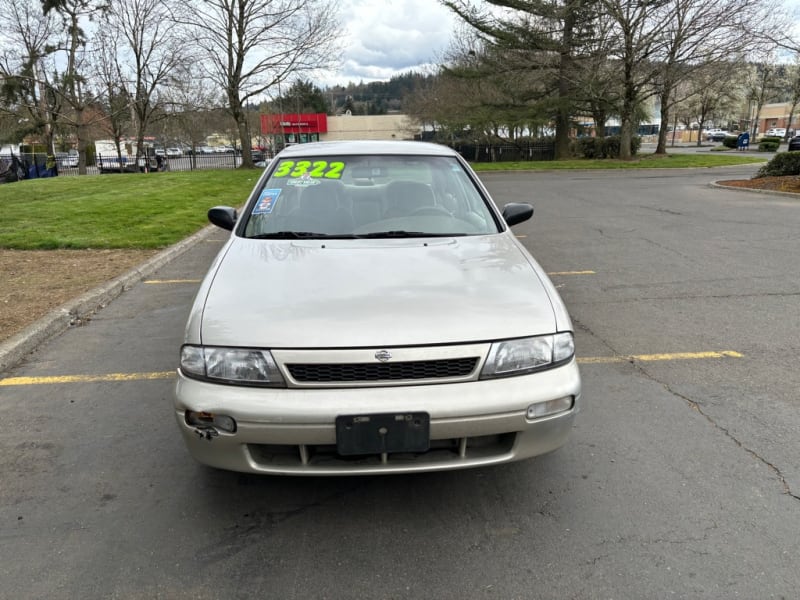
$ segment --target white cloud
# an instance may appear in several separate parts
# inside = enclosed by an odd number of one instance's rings
[[[387,80],[393,75],[414,70],[420,70],[438,62],[452,35],[455,19],[451,12],[435,0],[344,0],[340,5],[340,18],[346,35],[343,44],[343,59],[339,71],[322,75],[321,80],[322,85],[363,81]]]

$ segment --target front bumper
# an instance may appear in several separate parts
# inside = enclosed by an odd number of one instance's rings
[[[176,387],[175,415],[189,451],[196,460],[209,466],[243,472],[291,475],[331,475],[380,474],[447,470],[512,462],[553,451],[566,442],[580,406],[580,377],[576,361],[560,367],[524,376],[450,384],[326,389],[282,389],[230,386],[188,379],[179,372]],[[424,412],[430,413],[431,448],[428,452],[351,457],[336,455],[336,415]],[[185,422],[186,410],[228,415],[237,421],[236,433],[219,432],[211,437]],[[529,405],[565,397],[574,398],[571,409],[539,419],[526,419],[526,411]]]

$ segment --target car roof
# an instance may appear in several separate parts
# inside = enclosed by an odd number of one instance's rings
[[[280,154],[282,158],[306,156],[331,155],[352,155],[371,154],[425,156],[458,156],[456,152],[448,147],[432,143],[411,141],[393,141],[361,140],[359,141],[334,141],[303,143],[286,147]]]

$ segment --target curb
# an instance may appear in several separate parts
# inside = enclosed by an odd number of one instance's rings
[[[23,330],[0,344],[0,373],[8,371],[39,346],[104,307],[124,292],[210,235],[217,228],[209,224],[197,233],[169,247],[140,265],[114,279],[107,282],[58,307]]]
[[[791,192],[785,192],[777,190],[771,190],[721,185],[717,181],[709,183],[709,187],[748,193],[781,196],[797,200],[800,194]]]

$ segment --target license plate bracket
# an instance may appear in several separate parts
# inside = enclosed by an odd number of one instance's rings
[[[423,452],[429,450],[430,440],[430,415],[425,412],[413,412],[409,413],[388,413],[357,415],[341,415],[336,417],[336,432],[337,452],[344,456],[407,452]]]

